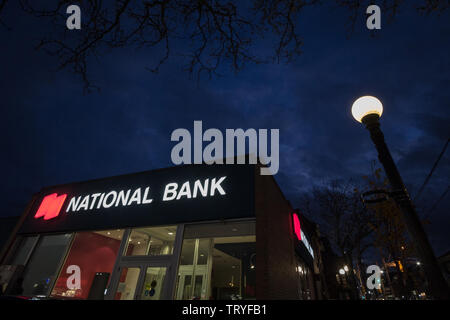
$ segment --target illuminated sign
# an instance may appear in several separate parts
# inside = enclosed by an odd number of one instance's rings
[[[314,254],[313,250],[308,241],[307,238],[301,230],[301,240],[313,258],[314,258]]]
[[[255,216],[255,166],[251,165],[222,166],[218,165],[188,165],[122,175],[43,188],[30,206],[30,211],[19,231],[20,234],[62,232],[69,232],[83,230],[96,230],[117,229],[141,226],[166,225],[209,220],[246,218]]]
[[[122,190],[118,191],[112,190],[106,193],[95,193],[71,198],[65,212],[75,212],[99,209],[107,209],[113,207],[121,207],[133,205],[144,205],[152,203],[153,199],[150,196],[150,187],[145,187],[145,189],[139,187],[135,189]],[[188,199],[195,198],[199,195],[203,197],[213,196],[217,194],[226,195],[226,193],[220,184],[226,179],[226,175],[218,179],[214,178],[213,179],[197,180],[195,182],[185,181],[178,190],[178,183],[170,183],[165,186],[162,201],[166,201],[179,200],[184,198]]]
[[[313,258],[314,258],[314,252],[307,238],[301,229],[300,222],[298,215],[295,213],[293,213],[293,220],[294,232],[298,240],[302,242],[306,248]]]
[[[61,209],[68,194],[65,194],[58,196],[56,192],[45,197],[44,197],[34,217],[36,219],[43,217],[44,220],[49,220],[55,218],[59,215]]]
[[[301,231],[300,222],[297,214],[295,212],[293,215],[294,231],[296,235],[298,240],[300,241],[302,240]]]
[[[144,193],[141,192],[141,188],[137,188],[131,193],[131,188],[126,191],[122,190],[118,192],[114,190],[104,193],[94,193],[89,195],[74,197],[72,197],[66,209],[66,212],[77,212],[81,210],[87,211],[88,210],[101,209],[99,208],[107,209],[111,207],[125,206],[129,206],[133,204],[139,205],[152,203],[153,199],[148,199],[150,187],[146,187]]]

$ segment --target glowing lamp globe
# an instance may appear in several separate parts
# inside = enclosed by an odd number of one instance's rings
[[[377,114],[380,118],[383,111],[383,107],[381,101],[376,98],[372,96],[364,96],[359,98],[353,103],[351,111],[353,116],[358,122],[362,122],[362,119],[366,116],[372,114]]]

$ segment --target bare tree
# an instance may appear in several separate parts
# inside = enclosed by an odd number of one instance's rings
[[[415,256],[415,250],[407,235],[406,225],[403,220],[401,211],[393,199],[388,198],[383,201],[378,202],[368,205],[368,210],[375,219],[371,222],[371,227],[374,231],[374,245],[378,248],[383,262],[386,259],[393,262],[400,276],[398,283],[401,293],[406,295],[408,273],[406,268],[407,258]],[[365,177],[368,183],[368,190],[384,190],[389,191],[389,182],[381,168],[374,168],[372,175],[368,177]]]
[[[340,181],[334,180],[321,187],[314,188],[311,195],[306,195],[302,200],[303,205],[302,209],[308,216],[315,217],[318,221],[322,230],[334,247],[344,259],[345,262],[351,271],[350,279],[356,292],[356,282],[358,282],[362,288],[362,280],[359,272],[362,268],[362,258],[365,251],[373,245],[373,243],[370,237],[373,230],[370,226],[373,216],[369,214],[362,204],[357,186],[353,181]]]
[[[159,54],[159,58],[149,63],[148,70],[158,72],[162,64],[175,54],[185,57],[185,69],[197,78],[204,74],[211,76],[217,74],[227,65],[234,71],[240,71],[247,63],[289,62],[299,55],[303,44],[298,25],[301,13],[305,7],[322,4],[321,0],[254,0],[250,1],[224,0],[118,0],[114,1],[88,0],[75,1],[71,0],[37,1],[19,0],[22,9],[27,13],[51,21],[55,26],[49,35],[42,35],[42,40],[36,47],[56,57],[60,68],[70,68],[83,79],[84,85],[88,89],[93,87],[89,80],[88,67],[91,58],[98,58],[109,50],[122,47],[149,47]],[[335,0],[326,3],[348,8],[350,15],[350,23],[353,28],[359,16],[365,17],[365,8],[372,2],[367,0]],[[72,3],[79,4],[82,10],[82,30],[75,32],[67,30],[64,26],[67,16],[65,10]],[[449,7],[449,1],[441,0],[419,0],[415,7],[425,13],[440,12]],[[382,3],[384,12],[394,17],[400,5],[405,5],[406,1],[396,0],[384,0]],[[0,0],[0,25],[6,26],[2,18],[8,4],[13,2],[6,0]],[[174,52],[174,43],[183,42],[183,52]]]
[[[350,252],[353,253],[360,246],[359,253],[360,256],[368,245],[362,242],[370,233],[368,222],[369,218],[363,207],[359,197],[358,189],[352,181],[344,181],[332,180],[327,185],[320,187],[315,187],[311,195],[307,195],[302,201],[308,208],[304,208],[308,215],[312,215],[319,219],[324,232],[330,239],[341,255],[344,255]]]

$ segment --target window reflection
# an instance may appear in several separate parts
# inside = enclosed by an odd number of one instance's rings
[[[140,272],[140,268],[135,267],[131,268],[123,268],[121,272],[119,283],[115,296],[114,300],[133,300],[135,295],[136,288],[138,281]]]
[[[255,299],[256,267],[256,245],[255,222],[235,222],[233,223],[225,223],[207,224],[186,226],[184,236],[178,272],[175,299],[218,299],[222,300],[237,299]]]
[[[38,239],[38,236],[29,236],[25,237],[21,237],[16,240],[16,244],[13,246],[17,249],[15,254],[9,263],[9,264],[14,265],[25,265],[30,255],[32,250],[36,243]]]
[[[162,290],[166,274],[166,267],[148,267],[146,271],[141,297],[142,300],[158,300],[162,298]]]
[[[71,234],[63,234],[61,235],[53,235],[43,236],[37,245],[25,270],[24,276],[20,278],[17,284],[17,290],[11,294],[30,296],[47,296],[56,277],[58,269],[67,249],[71,239]]]
[[[159,227],[137,228],[132,230],[129,237],[126,252],[126,256],[147,255],[168,255],[173,253],[173,250],[176,233],[176,226],[168,226],[166,227]]]
[[[297,256],[296,258],[297,262],[296,270],[297,272],[298,281],[299,299],[304,300],[311,300],[312,298],[312,290],[311,290],[313,285],[312,281],[312,275],[310,270],[308,266]]]
[[[65,262],[61,269],[59,277],[52,291],[52,296],[63,298],[90,299],[103,299],[105,290],[109,281],[117,256],[124,231],[120,230],[112,230],[92,232],[78,232],[75,236]],[[79,283],[77,283],[77,272],[76,267],[79,271]]]

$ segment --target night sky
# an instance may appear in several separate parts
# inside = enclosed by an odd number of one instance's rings
[[[226,72],[220,77],[195,81],[183,70],[181,58],[173,56],[156,75],[144,69],[154,63],[156,56],[152,50],[127,48],[113,51],[91,62],[89,69],[92,81],[102,89],[86,95],[79,77],[67,70],[57,71],[57,60],[34,49],[39,37],[49,30],[42,20],[30,17],[10,6],[4,19],[14,30],[8,31],[0,27],[0,54],[1,156],[2,181],[0,185],[1,217],[20,215],[33,194],[45,186],[110,176],[171,166],[170,153],[174,143],[170,141],[171,132],[178,128],[193,129],[193,120],[203,120],[203,128],[280,128],[280,171],[275,177],[284,193],[294,206],[299,206],[299,195],[310,190],[315,185],[331,179],[359,178],[370,173],[372,161],[377,159],[375,150],[365,129],[351,117],[350,106],[357,97],[367,94],[377,96],[383,103],[385,109],[380,122],[388,144],[410,193],[414,196],[427,175],[449,137],[450,77],[449,55],[450,49],[450,14],[422,16],[413,11],[403,11],[389,24],[383,18],[381,30],[373,37],[362,20],[358,22],[353,33],[348,35],[346,25],[348,12],[332,7],[307,8],[301,16],[300,26],[304,41],[303,54],[290,64],[248,65],[241,73]],[[450,198],[448,194],[430,215],[429,236],[437,255],[450,249],[449,214]],[[448,149],[416,205],[423,216],[447,188],[450,169]]]

